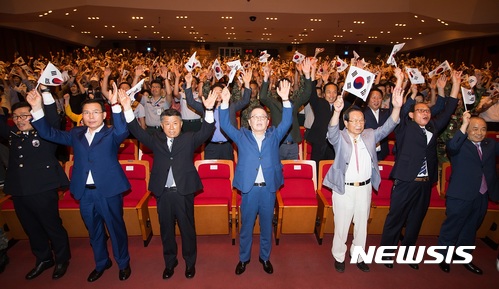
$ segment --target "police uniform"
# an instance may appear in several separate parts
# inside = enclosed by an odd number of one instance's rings
[[[5,183],[4,192],[12,197],[17,216],[30,241],[31,250],[36,257],[36,264],[46,261],[55,259],[56,264],[62,264],[70,260],[70,252],[68,235],[62,224],[58,208],[58,189],[69,185],[69,181],[55,155],[57,145],[42,139],[35,130],[20,132],[16,126],[9,127],[4,118],[0,122],[0,136],[9,141],[9,163]],[[59,127],[59,117],[56,110],[55,103],[46,107],[47,115],[51,116],[51,125]]]

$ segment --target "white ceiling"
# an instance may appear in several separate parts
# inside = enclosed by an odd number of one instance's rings
[[[101,40],[161,40],[211,42],[261,42],[291,44],[296,41],[301,44],[312,43],[366,44],[387,45],[405,42],[405,49],[415,49],[453,40],[484,36],[499,35],[499,0],[469,0],[465,1],[445,0],[364,0],[348,1],[326,0],[185,0],[181,1],[155,0],[144,1],[130,0],[64,0],[1,0],[0,26],[40,33],[82,45],[97,46]],[[256,16],[256,21],[250,21],[250,16]],[[134,21],[133,16],[144,17]],[[99,17],[93,20],[88,17]],[[353,23],[359,21],[364,24]]]

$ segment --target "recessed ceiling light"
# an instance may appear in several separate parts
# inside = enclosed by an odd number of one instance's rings
[[[418,18],[418,16],[416,15],[413,16],[416,18]]]
[[[73,12],[76,12],[77,11],[76,7],[74,10],[73,8]]]
[[[69,12],[65,13],[66,16],[70,15],[69,14]]]
[[[426,21],[424,19],[420,19],[422,20],[420,21],[424,23]]]

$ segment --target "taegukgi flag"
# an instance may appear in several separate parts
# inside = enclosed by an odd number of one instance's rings
[[[335,66],[338,72],[342,72],[343,71],[347,68],[348,68],[348,64],[342,60],[339,56],[336,56]]]
[[[406,43],[395,44],[394,46],[387,61],[387,64],[392,64],[396,66],[397,68],[397,64],[394,57],[398,51],[399,52],[402,49],[405,44]]]
[[[344,86],[344,90],[357,96],[365,101],[368,95],[373,83],[375,79],[375,75],[368,71],[352,66],[350,66]]]
[[[62,85],[63,81],[63,78],[61,73],[50,61],[47,66],[46,66],[39,79],[38,78],[38,83],[42,84],[46,86],[57,86]]]
[[[439,75],[444,72],[451,69],[449,64],[447,60],[442,63],[436,68],[428,73],[429,77],[431,78],[436,75]]]
[[[297,51],[295,51],[295,53],[293,57],[293,60],[292,61],[296,63],[300,63],[305,59],[305,55],[302,54]]]
[[[426,81],[425,80],[421,72],[416,68],[414,68],[406,67],[406,71],[412,84],[422,84]]]
[[[215,59],[214,64],[213,62],[212,69],[213,69],[215,73],[215,77],[219,80],[224,76],[224,74],[221,67],[219,62],[218,59]]]

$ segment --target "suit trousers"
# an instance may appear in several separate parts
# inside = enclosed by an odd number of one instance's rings
[[[350,253],[352,253],[355,246],[361,246],[365,252],[365,247],[367,236],[367,225],[369,217],[372,192],[372,188],[371,184],[357,187],[353,186],[345,186],[345,192],[343,195],[333,192],[334,233],[332,248],[332,254],[336,261],[340,262],[344,262],[347,249],[346,243],[351,222],[353,221],[354,227],[352,245],[350,248]],[[356,260],[360,262],[364,260]]]
[[[239,260],[245,262],[251,260],[251,251],[253,230],[257,215],[259,215],[260,235],[260,249],[259,256],[262,260],[266,261],[270,259],[271,248],[272,244],[272,228],[275,202],[276,196],[275,192],[269,192],[267,187],[259,187],[255,186],[247,193],[242,193],[241,212],[241,220],[240,239]]]
[[[162,242],[165,267],[172,268],[177,260],[177,245],[175,235],[175,224],[177,220],[180,231],[182,242],[182,255],[187,267],[191,267],[195,265],[197,256],[197,246],[194,217],[194,194],[182,195],[177,191],[177,188],[165,188],[162,194],[158,197],[157,202],[158,217],[160,224],[160,231]]]
[[[98,189],[85,189],[84,193],[80,201],[80,213],[89,233],[90,241],[94,255],[96,266],[95,270],[100,271],[104,270],[109,259],[109,255],[107,246],[106,227],[111,241],[114,258],[120,269],[125,269],[129,264],[130,258],[128,248],[128,238],[123,216],[123,195],[121,194],[109,197],[104,197],[102,193]]]
[[[61,264],[69,260],[71,256],[68,236],[67,232],[63,226],[62,221],[59,215],[58,204],[59,199],[57,189],[28,196],[13,196],[13,201],[16,214],[21,224],[29,239],[31,249],[36,258],[36,265],[43,261],[51,260],[55,257],[55,263]]]
[[[412,181],[408,182],[395,180],[392,189],[389,212],[385,221],[381,241],[381,246],[397,246],[400,239],[403,226],[405,225],[405,234],[401,242],[401,246],[411,246],[415,245],[418,237],[421,226],[429,206],[431,194],[431,188],[432,184],[428,181],[424,182]]]
[[[218,143],[210,142],[206,143],[204,153],[204,159],[215,159],[230,160],[234,160],[234,154],[232,144],[231,142],[227,141],[228,142]]]
[[[475,244],[476,234],[487,212],[488,202],[488,194],[481,194],[472,200],[464,200],[448,196],[446,198],[446,218],[443,223],[439,234],[438,243],[439,246],[472,246]],[[446,249],[443,253],[447,253]]]

